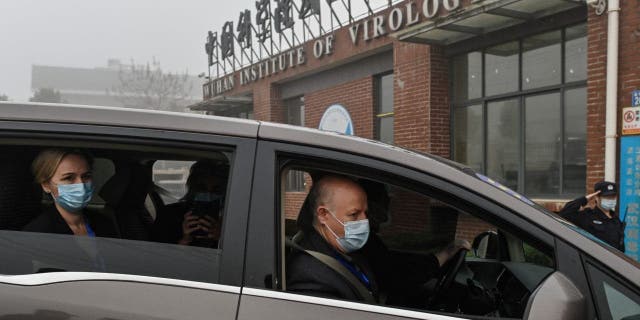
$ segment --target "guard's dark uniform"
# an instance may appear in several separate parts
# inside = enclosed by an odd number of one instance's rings
[[[594,209],[586,208],[582,211],[579,211],[580,207],[585,206],[588,201],[585,196],[567,203],[559,213],[563,217],[606,243],[619,250],[624,252],[624,225],[620,220],[614,211],[610,211],[612,218],[610,218],[596,206]]]

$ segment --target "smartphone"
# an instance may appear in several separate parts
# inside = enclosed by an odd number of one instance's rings
[[[191,207],[191,211],[194,216],[200,217],[209,216],[212,220],[213,223],[217,223],[219,219],[219,214],[221,207],[221,198],[212,198],[207,194],[202,195],[198,194],[194,199]],[[205,236],[206,232],[202,230],[197,230],[191,233],[194,236]]]

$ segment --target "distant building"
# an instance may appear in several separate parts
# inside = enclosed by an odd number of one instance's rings
[[[44,88],[50,88],[60,92],[61,98],[65,103],[74,104],[126,107],[143,107],[158,110],[157,106],[149,106],[142,97],[136,98],[137,93],[126,94],[126,101],[113,89],[120,85],[119,73],[123,70],[128,70],[132,66],[123,64],[118,59],[109,59],[106,67],[86,68],[34,65],[32,66],[31,87],[32,91]],[[194,76],[188,76],[188,98],[175,108],[171,109],[175,111],[185,111],[186,106],[200,99],[202,94],[201,89],[202,81]]]

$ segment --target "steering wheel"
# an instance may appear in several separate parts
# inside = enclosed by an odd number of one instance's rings
[[[443,273],[435,286],[435,288],[427,303],[427,307],[433,307],[437,301],[437,299],[441,294],[443,292],[449,289],[454,280],[456,275],[465,261],[466,254],[466,250],[461,248],[445,265],[446,270]]]

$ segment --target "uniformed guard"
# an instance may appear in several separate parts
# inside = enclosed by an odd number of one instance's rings
[[[559,213],[563,217],[611,246],[624,252],[624,232],[625,224],[620,219],[615,210],[616,205],[617,192],[616,183],[605,181],[600,181],[593,186],[595,192],[579,198],[567,203]]]

